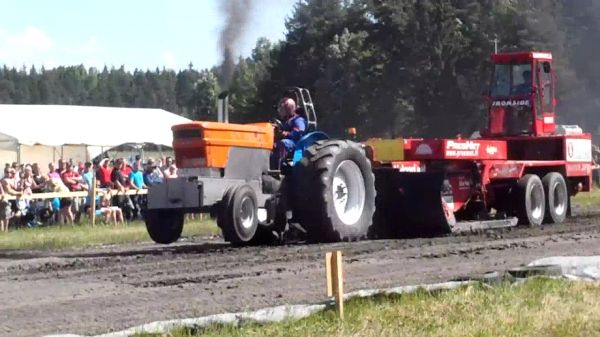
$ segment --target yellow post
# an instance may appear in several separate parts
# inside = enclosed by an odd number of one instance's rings
[[[97,192],[96,185],[96,183],[97,185],[95,173],[92,180],[92,187],[91,185],[89,189],[90,205],[90,217],[91,223],[93,227],[95,226],[96,212],[96,196]]]
[[[331,297],[335,296],[336,306],[340,319],[344,318],[343,300],[344,292],[344,286],[342,262],[342,255],[341,251],[327,252],[326,255],[327,287],[327,296]]]

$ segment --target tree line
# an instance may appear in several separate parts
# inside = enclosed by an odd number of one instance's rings
[[[286,22],[285,40],[276,42],[259,39],[251,55],[237,60],[230,87],[230,121],[239,122],[265,121],[275,115],[273,107],[286,86],[302,86],[311,89],[317,110],[320,128],[335,135],[341,135],[347,127],[358,127],[361,136],[453,136],[458,133],[469,134],[485,126],[486,108],[482,96],[490,77],[490,56],[496,39],[500,51],[549,50],[553,52],[558,76],[559,123],[578,123],[595,133],[600,122],[598,91],[600,87],[600,67],[594,62],[600,45],[596,41],[600,33],[600,3],[593,0],[419,0],[304,0],[298,2]],[[216,97],[223,88],[219,87],[220,68],[196,69],[191,63],[188,68],[177,72],[165,69],[125,71],[124,67],[99,69],[71,66],[48,69],[0,67],[0,103],[33,104],[67,104],[161,108],[195,119],[216,119]]]

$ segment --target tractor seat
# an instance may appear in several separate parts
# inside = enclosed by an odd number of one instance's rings
[[[296,114],[300,116],[305,119],[306,123],[306,127],[305,134],[315,131],[315,127],[309,123],[309,120],[304,108],[300,107],[299,106],[296,110]]]

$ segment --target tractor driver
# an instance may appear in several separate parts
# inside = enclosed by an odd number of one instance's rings
[[[526,95],[531,94],[532,90],[532,79],[531,72],[530,70],[526,70],[522,72],[523,82],[515,87],[514,90],[514,94],[517,95]]]
[[[296,104],[293,99],[285,97],[286,98],[281,99],[278,105],[278,115],[283,125],[275,132],[279,132],[276,136],[277,141],[271,159],[271,167],[278,170],[281,166],[281,162],[294,150],[296,143],[303,135],[306,130],[306,120],[296,112]]]

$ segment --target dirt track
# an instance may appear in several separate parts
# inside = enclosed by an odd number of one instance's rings
[[[293,245],[270,247],[234,249],[221,242],[198,239],[167,247],[148,244],[56,253],[25,252],[21,253],[0,253],[0,336],[35,336],[52,333],[71,333],[90,334],[106,332],[156,320],[189,317],[229,311],[259,308],[276,304],[313,302],[324,300],[324,251],[342,249],[345,255],[348,290],[450,280],[456,277],[515,267],[540,257],[556,255],[587,255],[600,254],[600,217],[579,217],[567,224],[539,229],[521,229],[477,235],[426,239],[371,241],[324,245]]]

